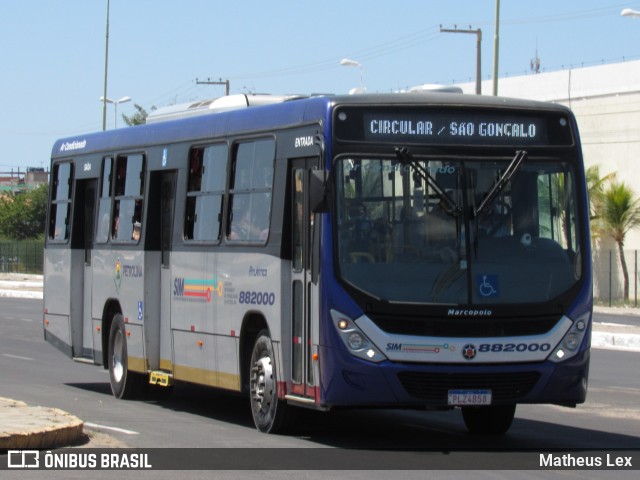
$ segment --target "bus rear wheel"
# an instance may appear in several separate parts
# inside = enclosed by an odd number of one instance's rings
[[[506,405],[502,406],[468,407],[462,407],[462,413],[465,424],[469,432],[476,434],[502,434],[508,431],[513,421],[515,413],[516,405]]]
[[[275,433],[283,431],[285,427],[287,414],[287,405],[278,398],[277,389],[278,376],[275,366],[275,359],[271,339],[267,331],[263,329],[258,335],[253,347],[249,369],[250,402],[253,419],[258,430],[265,433]]]
[[[128,357],[125,324],[121,314],[116,314],[113,318],[110,331],[108,349],[108,363],[111,389],[114,396],[119,399],[123,399],[132,398],[141,393],[145,385],[145,379],[143,375],[138,373],[129,371],[128,366]]]

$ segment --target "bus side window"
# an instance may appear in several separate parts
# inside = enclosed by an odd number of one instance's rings
[[[222,144],[199,148],[191,149],[189,161],[189,172],[184,231],[184,239],[189,240],[216,242],[220,237],[220,225],[223,199],[226,180],[228,149],[226,144]]]
[[[111,210],[111,187],[113,163],[113,158],[107,156],[103,161],[100,196],[98,208],[98,221],[96,237],[96,243],[106,243],[109,237]]]
[[[119,241],[134,242],[139,242],[142,222],[143,193],[144,189],[144,155],[139,154],[124,156],[118,156],[116,160],[116,170],[114,206],[114,214],[112,222],[112,239]]]
[[[577,251],[577,241],[575,228],[571,228],[577,217],[576,206],[574,202],[573,185],[570,177],[563,172],[554,172],[541,175],[537,178],[539,237],[551,239],[556,242],[566,251],[573,252]]]
[[[49,223],[49,238],[56,241],[66,241],[69,237],[69,227],[71,200],[71,195],[72,191],[71,186],[73,179],[73,165],[70,163],[62,163],[54,166],[53,173],[53,181],[51,189],[52,193]]]
[[[275,152],[275,142],[272,138],[239,144],[236,150],[234,169],[231,191],[231,212],[227,237],[230,241],[257,243],[266,243],[269,232],[272,187]]]

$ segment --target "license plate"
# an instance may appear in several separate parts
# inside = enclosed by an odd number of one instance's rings
[[[448,405],[458,406],[477,405],[491,405],[492,395],[491,390],[449,390],[448,395]]]

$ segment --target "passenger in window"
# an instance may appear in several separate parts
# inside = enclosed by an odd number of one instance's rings
[[[358,240],[364,240],[370,236],[372,229],[372,223],[368,215],[367,210],[365,205],[359,202],[356,202],[351,205],[348,211],[349,218],[348,219],[348,227],[352,230],[352,234],[356,236]]]
[[[132,236],[132,240],[136,241],[136,242],[140,240],[141,228],[141,223],[136,221],[135,223],[134,221]]]
[[[260,229],[253,224],[250,212],[248,208],[246,208],[241,211],[239,218],[236,218],[235,213],[231,225],[231,231],[228,237],[230,240],[245,241],[249,241],[259,239],[260,235]]]
[[[54,235],[54,240],[62,240],[66,239],[66,228],[62,226],[58,225],[56,225]]]
[[[117,239],[118,237],[118,233],[120,222],[119,215],[120,205],[119,201],[116,201],[114,205],[114,212],[112,224],[112,229],[111,238],[113,239]]]
[[[390,222],[389,222],[383,218],[378,218],[373,223],[371,240],[372,242],[371,251],[377,262],[391,262],[393,258],[393,245],[392,241],[393,233],[393,228]]]
[[[231,230],[227,239],[242,241],[264,242],[267,240],[269,231],[268,226],[268,214],[262,212],[257,207],[252,209],[249,205],[239,204],[238,208],[234,207],[233,212],[233,217],[231,223]]]
[[[372,240],[373,224],[369,217],[366,206],[361,201],[355,201],[347,208],[347,220],[344,227],[346,251],[352,262],[371,262],[375,261],[374,256],[370,253],[371,247],[370,243]]]
[[[120,222],[119,216],[116,213],[116,216],[114,216],[113,226],[112,233],[112,237],[113,239],[117,239],[118,237],[118,233]]]
[[[228,236],[229,240],[246,240],[249,236],[250,227],[249,214],[247,208],[241,212],[240,218],[233,217],[231,224],[231,230]]]
[[[483,217],[479,230],[481,235],[493,237],[501,237],[511,235],[511,218],[510,207],[504,202],[496,202]]]
[[[457,225],[456,217],[445,200],[441,198],[440,200],[425,217],[426,225],[426,233],[428,237],[428,247],[424,254],[427,259],[437,259],[451,264],[457,260]]]

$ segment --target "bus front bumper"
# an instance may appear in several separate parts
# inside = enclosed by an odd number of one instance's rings
[[[352,407],[449,407],[448,394],[450,390],[482,390],[491,392],[492,404],[499,405],[524,403],[535,404],[556,404],[570,406],[585,402],[586,397],[590,352],[586,349],[565,362],[557,363],[548,361],[533,363],[510,364],[446,365],[407,363],[398,363],[387,361],[375,364],[360,360],[340,350],[321,347],[321,405],[329,407],[339,406]]]

